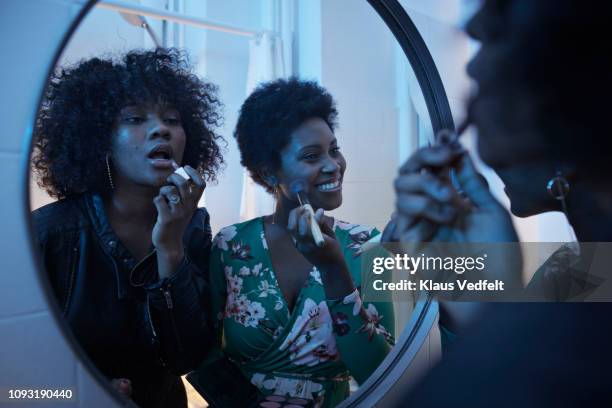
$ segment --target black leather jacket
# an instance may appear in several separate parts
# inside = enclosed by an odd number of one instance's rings
[[[62,311],[80,344],[94,364],[109,378],[129,378],[133,387],[132,399],[142,407],[186,407],[185,390],[178,376],[192,370],[208,351],[213,338],[206,303],[208,299],[207,275],[211,238],[208,212],[204,209],[198,209],[184,234],[185,258],[177,272],[170,277],[158,282],[156,255],[154,250],[141,261],[137,263],[118,239],[106,217],[100,195],[86,194],[52,203],[33,212],[36,235],[45,267]]]

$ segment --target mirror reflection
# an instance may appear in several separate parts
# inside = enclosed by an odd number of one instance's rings
[[[400,164],[418,146],[430,140],[432,131],[418,85],[405,57],[389,30],[367,2],[253,1],[153,1],[97,4],[83,21],[65,49],[48,88],[38,118],[32,158],[33,179],[31,208],[42,258],[61,311],[86,356],[120,394],[141,406],[243,406],[256,402],[332,407],[348,397],[383,361],[410,318],[412,303],[368,302],[360,297],[360,249],[365,242],[379,239],[394,209],[393,179]]]

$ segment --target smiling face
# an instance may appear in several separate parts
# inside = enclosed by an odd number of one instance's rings
[[[173,161],[180,165],[182,161],[185,147],[186,139],[185,133],[181,123],[179,112],[171,107],[154,104],[125,106],[119,113],[111,148],[111,158],[117,185],[135,185],[158,188],[166,184],[166,179],[173,171]]]
[[[295,195],[291,191],[291,184],[300,179],[305,185],[306,193],[309,200],[314,209],[322,208],[328,211],[339,207],[342,202],[342,185],[343,177],[346,167],[346,161],[341,153],[336,139],[332,131],[326,122],[318,117],[306,121],[291,133],[289,144],[280,152],[281,160],[281,166],[275,174],[282,195],[291,202],[298,204]]]

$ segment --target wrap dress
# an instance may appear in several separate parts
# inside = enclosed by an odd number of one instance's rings
[[[375,228],[335,221],[334,230],[343,250],[345,259],[357,289],[342,299],[331,300],[326,297],[319,271],[313,266],[291,312],[280,291],[265,238],[263,217],[223,228],[214,239],[210,267],[212,309],[219,346],[225,354],[262,393],[305,398],[314,401],[315,407],[333,407],[349,396],[349,380],[351,376],[360,384],[378,367],[393,345],[394,320],[392,303],[362,302],[359,292],[361,277],[360,257],[362,244],[379,233]]]

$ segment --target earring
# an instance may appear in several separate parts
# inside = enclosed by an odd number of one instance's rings
[[[569,244],[570,249],[577,255],[580,255],[580,247],[577,241],[578,241],[573,229],[570,223],[566,200],[570,190],[570,185],[566,178],[563,175],[561,171],[557,170],[556,176],[550,179],[547,183],[546,187],[549,194],[556,200],[560,201],[562,209],[567,221],[569,236],[574,242]]]
[[[561,171],[557,171],[556,176],[550,179],[547,183],[546,187],[548,192],[551,196],[557,200],[561,201],[565,213],[566,207],[565,198],[568,194],[570,190],[570,186],[568,181],[562,175]]]
[[[107,154],[106,157],[106,164],[108,179],[111,191],[112,190],[114,189],[114,185],[111,172],[109,158],[109,154]]]

